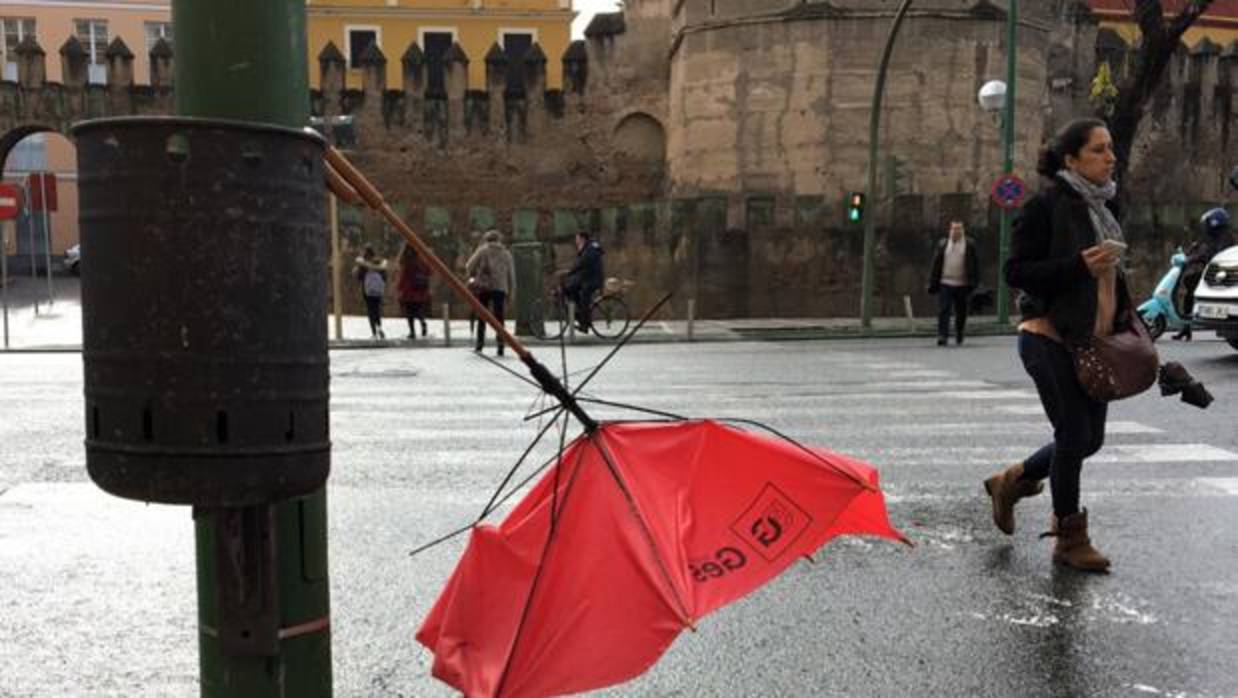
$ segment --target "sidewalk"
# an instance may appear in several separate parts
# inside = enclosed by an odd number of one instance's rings
[[[690,326],[686,320],[651,320],[630,340],[635,343],[676,342],[773,341],[910,337],[931,337],[935,335],[935,317],[917,318],[913,324],[905,317],[874,318],[872,330],[863,332],[858,318],[786,318],[697,320]],[[81,351],[81,311],[76,277],[55,277],[56,300],[49,308],[46,302],[46,282],[34,283],[28,279],[14,280],[9,290],[9,351]],[[463,319],[446,323],[441,319],[428,319],[429,337],[407,340],[408,328],[404,318],[385,317],[382,324],[388,339],[372,341],[365,316],[342,316],[342,338],[336,338],[333,317],[329,317],[328,331],[331,349],[354,349],[468,346],[470,341],[468,321]],[[969,322],[969,335],[1013,334],[1013,327],[998,328],[995,316],[973,316]],[[606,345],[614,342],[591,336],[576,335],[568,340],[577,345]],[[520,340],[531,346],[557,344],[557,340],[542,340],[521,335]],[[492,333],[488,333],[488,344],[493,344]],[[509,329],[515,330],[514,322],[508,322]],[[0,352],[5,348],[0,337]]]

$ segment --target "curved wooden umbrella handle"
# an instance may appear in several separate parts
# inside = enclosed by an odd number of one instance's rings
[[[492,327],[501,341],[512,349],[520,359],[528,363],[532,356],[528,349],[512,334],[497,319],[417,234],[389,205],[378,190],[356,169],[348,159],[333,146],[328,145],[325,153],[328,186],[342,199],[355,203],[363,202],[384,217],[441,277],[458,297],[465,301],[482,320]]]

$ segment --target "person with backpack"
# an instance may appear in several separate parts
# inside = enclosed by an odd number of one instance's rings
[[[516,282],[514,261],[510,252],[502,243],[501,235],[498,230],[491,229],[485,233],[483,246],[477,249],[466,263],[466,270],[477,290],[479,301],[492,312],[500,323],[505,322],[505,309],[507,300],[515,291]],[[477,324],[476,340],[474,349],[475,353],[481,353],[485,344],[486,322],[479,320]],[[504,353],[504,346],[500,338],[497,343],[496,354],[501,357]]]
[[[409,326],[408,340],[416,339],[416,321],[420,324],[422,338],[427,336],[426,309],[430,303],[430,283],[431,269],[412,246],[405,243],[399,257],[399,269],[397,285],[397,294]]]
[[[362,256],[355,259],[354,275],[360,284],[373,339],[386,339],[382,328],[382,306],[386,283],[387,260],[378,256],[372,246],[365,245]]]

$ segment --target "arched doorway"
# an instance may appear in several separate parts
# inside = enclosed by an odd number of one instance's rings
[[[76,283],[62,278],[77,271],[66,266],[66,252],[77,245],[79,239],[77,207],[77,161],[75,143],[56,130],[39,124],[28,124],[12,129],[0,136],[0,169],[5,183],[16,186],[22,193],[20,211],[16,220],[0,221],[3,230],[1,282],[5,284],[7,304],[17,311],[32,310],[36,315],[67,293],[76,299]]]

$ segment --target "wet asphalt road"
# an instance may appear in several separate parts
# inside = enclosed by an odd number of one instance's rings
[[[1152,393],[1113,406],[1106,449],[1084,470],[1084,494],[1097,544],[1115,561],[1113,575],[1085,576],[1051,566],[1048,541],[1036,540],[1050,513],[1047,495],[1019,505],[1019,530],[1009,539],[993,528],[979,482],[999,465],[1031,453],[1050,433],[1008,337],[990,337],[941,350],[924,340],[648,345],[629,347],[598,377],[594,392],[607,398],[698,416],[744,416],[762,420],[797,438],[866,458],[880,467],[893,521],[918,544],[913,550],[881,541],[843,539],[825,548],[816,565],[798,564],[768,587],[702,620],[697,633],[684,633],[650,673],[601,695],[630,696],[1085,696],[1238,696],[1238,407],[1238,353],[1216,340],[1163,346],[1164,356],[1183,361],[1215,394],[1218,402],[1204,412]],[[80,362],[77,354],[0,354],[0,696],[196,696],[197,658],[192,526],[187,509],[126,502],[102,495],[84,477]],[[453,693],[429,676],[430,656],[412,636],[462,550],[462,539],[410,559],[409,549],[474,517],[535,428],[520,420],[535,402],[529,388],[459,348],[333,352],[332,358],[334,468],[329,492],[335,684],[339,696],[447,696]],[[575,369],[597,362],[603,350],[580,347],[568,356]]]

